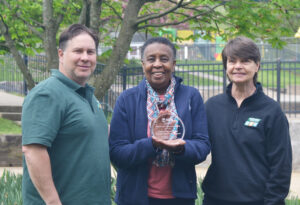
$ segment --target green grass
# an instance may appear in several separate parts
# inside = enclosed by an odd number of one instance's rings
[[[223,64],[215,64],[218,62],[201,62],[206,65],[192,66],[194,65],[186,66],[183,64],[179,65],[179,68],[189,74],[186,75],[192,75],[191,73],[195,74],[192,78],[190,77],[186,79],[194,79],[195,82],[198,82],[197,76],[197,72],[201,73],[199,76],[201,81],[205,80],[204,85],[220,85],[219,82],[209,80],[206,78],[201,77],[202,73],[209,74],[209,75],[214,76],[223,77]],[[281,66],[282,68],[280,76],[280,84],[281,88],[285,88],[291,85],[300,85],[300,63],[294,64],[286,63],[282,63]],[[258,72],[258,81],[262,83],[263,87],[272,87],[276,88],[277,84],[277,71],[271,68],[276,67],[275,63],[270,64],[265,64],[263,68]]]
[[[205,64],[209,63],[207,64],[214,63],[222,63],[222,61],[216,61],[200,60],[176,60],[176,64]]]
[[[19,81],[17,82],[23,81],[23,77],[21,72],[19,71],[12,70],[1,68],[1,63],[0,66],[0,81]]]
[[[192,72],[196,74],[191,74],[184,72],[177,72],[176,75],[177,76],[182,78],[183,80],[183,84],[189,85],[191,86],[204,85],[209,86],[207,85],[212,85],[216,86],[218,85],[222,85],[222,82],[217,81],[208,79],[209,78],[201,77],[201,73],[199,76],[196,72]]]
[[[22,130],[20,125],[17,124],[12,121],[6,119],[0,118],[0,134],[21,134]]]
[[[23,75],[21,71],[18,67],[13,58],[11,57],[1,56],[0,54],[0,81],[9,81],[20,82],[24,81]],[[28,67],[33,78],[35,82],[39,82],[45,79],[50,76],[49,72],[45,72],[46,68],[46,63],[30,60],[29,59],[28,66]],[[38,59],[38,57],[35,58]]]
[[[280,86],[281,88],[285,88],[289,86],[290,85],[300,85],[300,73],[296,73],[295,71],[281,71],[280,78]],[[276,87],[277,85],[277,71],[262,70],[258,72],[258,81],[262,83],[263,87]]]
[[[285,200],[286,204],[287,205],[300,205],[300,199],[297,197],[294,196],[290,197],[291,198]]]
[[[222,83],[217,81],[212,80],[205,78],[202,77],[202,74],[197,75],[197,71],[196,71],[192,73],[177,71],[179,72],[175,72],[175,75],[182,78],[183,80],[183,84],[190,85],[190,86],[203,85],[222,85]],[[145,77],[142,75],[137,75],[133,76],[130,76],[126,78],[126,84],[132,85],[136,85]]]

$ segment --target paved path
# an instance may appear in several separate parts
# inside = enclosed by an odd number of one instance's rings
[[[0,105],[9,105],[18,106],[22,106],[24,99],[24,97],[17,96],[15,95],[9,94],[0,90]]]

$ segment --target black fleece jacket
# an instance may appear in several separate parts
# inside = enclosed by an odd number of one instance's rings
[[[238,107],[236,101],[231,95],[231,90],[232,84],[229,85],[225,94],[221,94],[211,98],[205,104],[207,114],[209,135],[212,147],[212,162],[205,177],[202,187],[205,194],[216,199],[234,202],[247,202],[264,201],[264,205],[279,205],[284,204],[284,200],[289,191],[290,181],[292,166],[292,155],[288,122],[278,103],[264,94],[261,85],[257,83],[255,93],[243,101],[240,107]]]

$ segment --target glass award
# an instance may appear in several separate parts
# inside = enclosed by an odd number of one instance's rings
[[[182,121],[178,115],[176,113],[168,111],[161,111],[158,116],[153,122],[152,120],[151,129],[152,135],[158,139],[167,140],[183,139],[185,134],[185,127]]]

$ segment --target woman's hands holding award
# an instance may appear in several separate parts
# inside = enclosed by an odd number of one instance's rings
[[[154,147],[162,149],[165,149],[176,154],[177,153],[182,153],[184,150],[184,146],[185,142],[183,139],[185,133],[185,129],[184,125],[182,121],[177,114],[174,113],[167,110],[163,110],[165,111],[160,111],[160,112],[157,118],[153,121],[152,120],[151,128],[152,136],[152,140]]]

